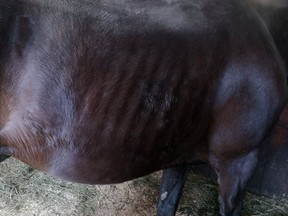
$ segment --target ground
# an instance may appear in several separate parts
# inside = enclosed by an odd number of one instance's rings
[[[159,188],[161,172],[157,172],[148,176],[121,184],[104,186],[93,186],[64,182],[32,169],[26,165],[14,159],[8,159],[0,164],[0,215],[3,216],[107,216],[151,216],[155,215],[155,205]],[[177,216],[216,216],[218,211],[217,194],[217,186],[209,179],[191,173],[183,193],[178,210]],[[245,199],[243,216],[288,216],[288,200],[280,200],[264,198],[247,193]]]

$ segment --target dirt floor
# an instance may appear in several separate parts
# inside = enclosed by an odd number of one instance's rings
[[[32,169],[20,162],[13,159],[8,159],[0,164],[0,216],[7,216],[83,216],[150,216],[155,215],[155,204],[158,192],[161,172],[154,173],[152,175],[121,184],[104,186],[91,186],[64,182],[50,177],[42,173]],[[177,215],[182,216],[190,215],[197,216],[216,216],[218,211],[217,196],[217,186],[207,179],[197,175],[191,174],[188,179],[178,210]],[[246,195],[243,216],[288,216],[288,200],[281,200],[269,199],[249,194]]]

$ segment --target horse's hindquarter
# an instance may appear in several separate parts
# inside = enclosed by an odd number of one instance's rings
[[[217,93],[214,98],[213,117],[208,136],[209,148],[210,154],[229,161],[232,158],[238,158],[252,151],[257,152],[259,147],[263,141],[269,134],[285,104],[287,100],[287,74],[285,67],[272,38],[255,12],[247,13],[247,20],[240,16],[236,19],[238,24],[236,29],[235,27],[230,36],[230,51],[229,60],[217,87]]]

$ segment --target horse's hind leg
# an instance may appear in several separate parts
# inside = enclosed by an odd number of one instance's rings
[[[218,196],[220,207],[220,214],[223,216],[237,216],[241,215],[241,213],[243,194],[245,189],[248,181],[252,174],[257,162],[257,151],[252,151],[242,156],[238,157],[234,159],[227,159],[220,157],[211,156],[210,160],[212,165],[218,176],[219,192],[219,196]]]
[[[170,168],[163,170],[162,180],[160,188],[160,194],[158,199],[157,208],[157,216],[173,216],[175,215],[179,200],[181,196],[182,190],[184,186],[187,176],[188,171],[188,167],[186,164],[184,165]]]

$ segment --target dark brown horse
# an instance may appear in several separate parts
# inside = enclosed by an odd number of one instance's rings
[[[274,125],[287,99],[286,74],[282,62],[268,31],[256,15],[245,2],[234,0],[144,0],[62,1],[20,0],[10,1],[0,0],[0,154],[10,155],[36,168],[57,177],[71,181],[92,184],[103,184],[123,182],[158,170],[180,165],[181,167],[168,169],[164,174],[161,197],[158,206],[158,216],[174,215],[175,208],[186,174],[185,164],[195,161],[208,161],[218,174],[220,210],[222,215],[240,215],[243,194],[246,184],[256,165],[259,146]]]

